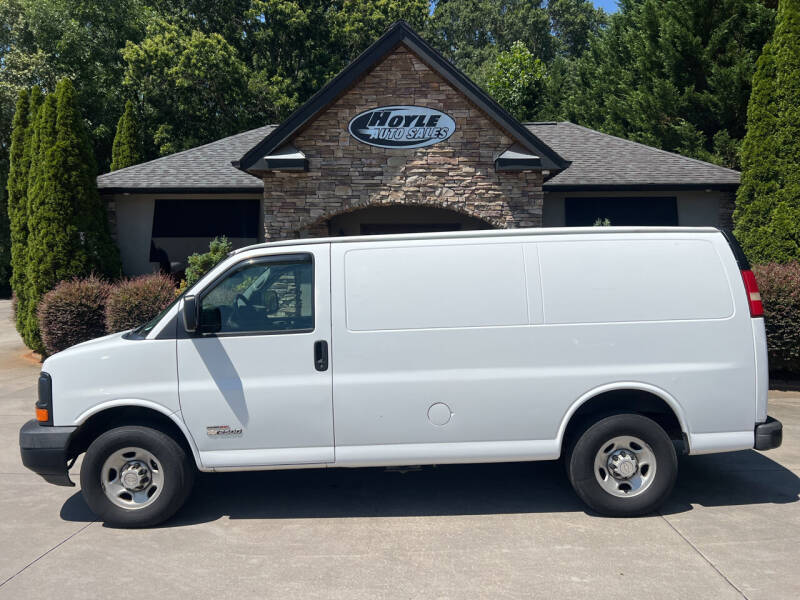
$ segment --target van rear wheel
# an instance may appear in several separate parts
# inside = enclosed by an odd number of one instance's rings
[[[183,448],[172,437],[158,430],[142,426],[124,426],[107,431],[94,440],[87,450],[80,474],[82,492],[91,510],[105,523],[120,527],[145,527],[157,525],[174,515],[183,504],[191,491],[194,475],[194,468]]]
[[[677,476],[677,458],[673,444],[666,432],[653,420],[638,414],[619,414],[604,418],[587,428],[569,448],[566,458],[568,477],[578,496],[589,506],[602,515],[617,517],[632,517],[650,513],[657,509],[670,494]]]

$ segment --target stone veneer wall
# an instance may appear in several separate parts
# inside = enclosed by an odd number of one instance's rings
[[[337,214],[371,206],[408,204],[449,209],[481,219],[498,228],[541,226],[543,197],[541,172],[496,172],[493,160],[514,141],[482,112],[405,47],[400,45],[350,90],[328,107],[294,139],[293,143],[309,160],[309,172],[268,172],[264,174],[265,200],[265,240],[327,235],[327,219]],[[416,149],[382,149],[363,144],[350,136],[347,127],[354,115],[369,109],[393,104],[426,106],[446,112],[456,121],[456,131],[450,138],[435,145]]]

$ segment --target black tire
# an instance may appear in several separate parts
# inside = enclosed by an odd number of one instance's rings
[[[178,511],[190,494],[193,485],[195,468],[181,445],[168,434],[146,426],[124,426],[107,431],[94,440],[87,450],[80,472],[80,479],[83,496],[91,510],[105,523],[117,527],[130,528],[155,526],[170,518]],[[163,472],[163,484],[157,497],[148,505],[135,509],[118,507],[106,495],[101,473],[105,461],[114,453],[126,447],[141,448],[156,457]]]
[[[615,517],[632,517],[653,513],[671,493],[677,476],[677,457],[673,443],[665,431],[655,421],[638,414],[618,414],[603,418],[585,429],[571,444],[565,457],[568,477],[578,496],[590,507],[601,515]],[[619,497],[604,489],[595,473],[595,458],[607,443],[615,437],[633,436],[645,442],[654,453],[656,466],[651,483],[638,494],[628,497]]]

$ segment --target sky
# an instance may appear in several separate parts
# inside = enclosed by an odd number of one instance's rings
[[[593,0],[594,5],[599,8],[603,8],[607,12],[617,12],[617,0]]]

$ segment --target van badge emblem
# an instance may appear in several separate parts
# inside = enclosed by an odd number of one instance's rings
[[[352,137],[363,143],[382,148],[418,148],[432,145],[445,140],[453,134],[456,128],[455,121],[447,114],[435,109],[417,106],[385,106],[368,110],[357,115],[350,121],[348,129]]]
[[[242,428],[232,428],[228,425],[222,425],[218,426],[209,426],[206,428],[208,436],[236,436],[241,435],[243,431]]]

